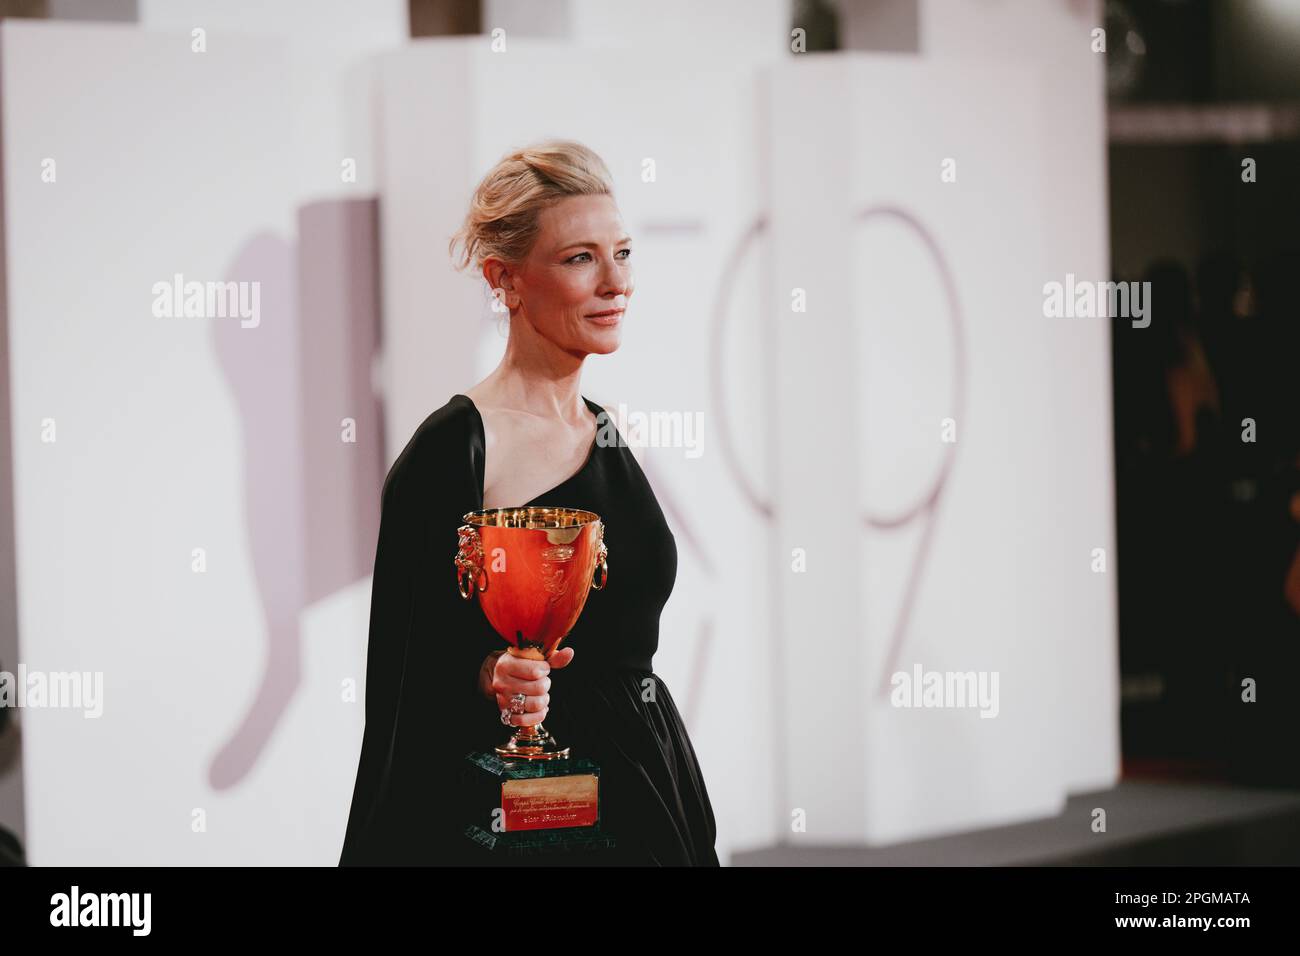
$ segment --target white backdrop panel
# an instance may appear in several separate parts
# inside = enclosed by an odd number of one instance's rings
[[[778,424],[776,561],[785,773],[781,800],[806,811],[812,839],[891,842],[1054,813],[1074,781],[1115,775],[1118,762],[1113,577],[1090,571],[1091,548],[1113,550],[1106,319],[1065,326],[1042,316],[1042,286],[1080,228],[1101,239],[1102,218],[1073,221],[1053,212],[1047,144],[1059,119],[1039,94],[1040,71],[857,54],[782,65],[768,75],[774,260],[769,290],[778,367],[771,414]],[[893,672],[928,670],[998,673],[1001,712],[988,720],[974,710],[895,709],[882,691]],[[864,527],[862,515],[901,515],[933,493],[949,452],[953,462],[936,504],[896,528]],[[1081,765],[1065,747],[1081,725],[1099,742]],[[916,595],[896,652],[893,643],[909,586]],[[793,548],[807,549],[809,572],[791,573]],[[808,312],[791,312],[791,289],[807,290]],[[955,418],[956,445],[942,443],[941,421]],[[956,182],[941,181],[944,160],[955,159]],[[956,292],[956,316],[950,315],[945,275]],[[891,210],[861,222],[863,210]]]

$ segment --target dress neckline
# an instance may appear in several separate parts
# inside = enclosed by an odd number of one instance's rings
[[[536,495],[528,501],[520,505],[509,507],[527,507],[534,504],[539,499],[551,494],[569,484],[583,474],[590,466],[594,460],[602,426],[600,417],[606,411],[585,396],[580,395],[584,403],[596,418],[596,430],[584,461],[579,469],[556,485]],[[472,399],[463,393],[456,393],[455,397],[463,400],[472,412],[476,423],[480,445],[484,449],[480,459],[482,464],[478,476],[478,503],[481,509],[484,503],[486,470],[486,438],[485,425],[481,413]]]

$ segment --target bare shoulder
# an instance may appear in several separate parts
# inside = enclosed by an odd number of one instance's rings
[[[476,388],[463,392],[472,402],[482,423],[485,453],[491,463],[494,458],[494,451],[499,455],[516,446],[523,435],[526,423],[520,413],[516,410],[497,405],[492,397]]]

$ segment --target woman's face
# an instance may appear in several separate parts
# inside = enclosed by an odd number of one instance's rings
[[[634,288],[630,241],[612,196],[568,196],[540,214],[538,236],[526,259],[514,269],[498,268],[496,284],[504,288],[513,319],[521,318],[546,338],[572,354],[612,353],[620,343],[623,314]],[[612,310],[617,314],[599,316]]]

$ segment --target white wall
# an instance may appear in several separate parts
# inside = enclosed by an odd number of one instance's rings
[[[142,28],[186,33],[198,27],[217,34],[273,37],[283,42],[282,77],[293,105],[285,143],[294,172],[291,196],[298,201],[327,198],[351,198],[374,195],[375,178],[373,150],[373,55],[402,46],[410,37],[406,0],[367,0],[363,5],[349,0],[222,0],[140,0],[139,24]],[[341,165],[344,159],[355,160],[355,179],[343,180]]]
[[[1105,279],[1093,250],[1104,247],[1098,128],[1083,129],[1069,203],[1061,206],[1055,130],[1062,117],[1041,69],[967,60],[852,54],[785,63],[767,73],[771,123],[762,153],[772,158],[773,244],[768,296],[776,357],[771,409],[780,453],[774,458],[778,522],[772,568],[779,658],[783,829],[796,809],[805,811],[810,842],[896,842],[1056,813],[1072,788],[1111,785],[1119,775],[1114,574],[1092,573],[1092,548],[1103,547],[1114,562],[1108,320],[1051,321],[1042,315],[1042,286],[1067,270]],[[999,673],[1000,712],[991,720],[972,710],[907,710],[889,704],[889,678],[918,664],[925,670]],[[896,528],[864,527],[862,516],[903,514],[934,489],[950,452],[953,464],[936,505]],[[883,206],[901,210],[933,238],[939,257],[898,217],[855,223],[859,211]],[[961,333],[952,328],[944,271],[955,289]],[[808,313],[791,312],[791,291],[807,290]],[[791,573],[795,548],[807,551],[808,573]],[[941,421],[955,418],[956,444],[943,443]],[[957,182],[941,181],[942,162],[956,160]]]
[[[612,3],[607,0],[483,0],[482,32],[489,36],[499,28],[509,37],[552,38],[591,48],[657,50],[661,67],[669,57],[675,63],[710,59],[715,63],[741,69],[781,57],[787,49],[791,15],[789,0],[713,0],[705,4],[692,0],[658,0],[654,3]]]
[[[973,69],[1009,63],[1032,68],[1045,130],[1039,142],[1047,192],[1044,208],[1048,215],[1042,281],[1063,281],[1066,272],[1097,281],[1110,279],[1109,214],[1104,56],[1092,51],[1091,30],[1105,24],[1098,0],[1012,0],[975,4],[954,0],[922,0],[922,53],[934,61],[961,61]],[[1108,787],[1118,776],[1118,742],[1117,556],[1114,544],[1110,326],[1106,322],[1057,325],[1052,337],[1070,357],[1058,362],[1051,379],[1050,398],[1063,416],[1080,457],[1069,473],[1080,481],[1106,489],[1105,512],[1080,514],[1061,503],[1057,526],[1101,538],[1104,524],[1109,563],[1105,591],[1092,601],[1088,584],[1072,579],[1062,616],[1096,641],[1071,642],[1060,648],[1062,666],[1071,678],[1061,689],[1061,708],[1072,714],[1101,714],[1102,724],[1076,720],[1062,727],[1061,749],[1067,756],[1065,771],[1072,792]]]
[[[304,613],[301,468],[293,236],[295,174],[286,137],[292,110],[282,41],[212,33],[207,54],[191,53],[188,35],[130,28],[7,21],[3,26],[4,158],[20,649],[28,670],[103,672],[103,716],[89,720],[76,710],[25,709],[23,723],[28,859],[39,865],[336,862],[355,766],[339,758],[360,744],[357,711],[339,702],[340,679],[357,673],[363,659],[365,594],[361,585]],[[177,273],[201,281],[244,278],[263,282],[261,325],[243,329],[236,318],[156,318],[152,285]],[[289,702],[254,723],[270,740],[248,739],[230,766],[221,757],[268,677]],[[206,549],[207,572],[192,571],[193,548]],[[207,813],[206,833],[190,829],[195,807]],[[40,179],[46,157],[58,163],[55,183]],[[54,419],[56,441],[42,441],[44,420]]]

